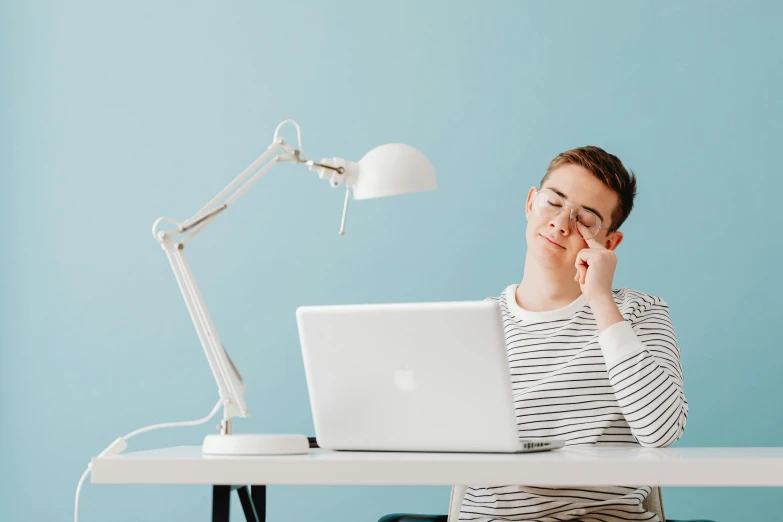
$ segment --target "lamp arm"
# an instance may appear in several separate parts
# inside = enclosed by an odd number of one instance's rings
[[[153,236],[165,252],[187,307],[214,378],[218,387],[219,396],[224,408],[224,422],[232,417],[249,415],[243,396],[245,385],[219,338],[213,322],[184,253],[184,246],[214,219],[231,205],[277,164],[283,162],[304,163],[324,178],[327,171],[331,173],[330,180],[335,187],[343,182],[345,169],[341,165],[336,166],[307,160],[301,150],[301,136],[298,125],[292,120],[286,120],[278,126],[272,143],[266,151],[200,209],[193,217],[181,223],[165,216],[157,219],[152,226]],[[296,126],[300,149],[293,149],[278,133],[281,126],[290,121]],[[176,228],[172,230],[158,230],[164,221],[174,224]]]

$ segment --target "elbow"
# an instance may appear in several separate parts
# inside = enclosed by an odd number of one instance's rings
[[[641,446],[645,448],[664,448],[672,444],[678,440],[680,437],[679,435],[668,440],[656,441],[646,441],[642,439],[638,439]]]
[[[658,430],[646,436],[636,436],[637,440],[642,447],[649,448],[664,448],[671,445],[681,438],[684,431],[687,418],[687,406],[684,406],[681,410],[679,415],[673,423],[669,425],[667,429],[662,430]]]

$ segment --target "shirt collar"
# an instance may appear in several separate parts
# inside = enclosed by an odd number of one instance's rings
[[[534,312],[523,309],[516,301],[516,292],[519,285],[514,283],[505,289],[504,294],[504,298],[507,308],[512,315],[526,322],[542,322],[560,320],[570,317],[587,304],[586,298],[583,293],[575,300],[566,306],[553,310],[548,311]]]

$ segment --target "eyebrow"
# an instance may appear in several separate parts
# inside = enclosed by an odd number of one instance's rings
[[[595,209],[584,205],[580,205],[581,207],[594,213],[601,219],[602,224],[602,226],[605,221],[602,215]],[[551,190],[563,198],[567,200],[568,200],[568,198],[565,194],[558,190],[552,187],[545,187]]]

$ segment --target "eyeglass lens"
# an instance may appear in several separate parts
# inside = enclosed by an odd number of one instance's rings
[[[536,195],[533,204],[533,208],[539,216],[546,218],[556,216],[566,207],[566,203],[564,199],[556,193],[547,189],[541,189]],[[575,208],[575,219],[570,219],[570,226],[575,232],[579,233],[586,239],[590,239],[600,232],[601,223],[600,218],[594,213],[588,210],[581,208]],[[577,227],[576,222],[582,225],[582,227]],[[578,228],[583,228],[582,232]]]

